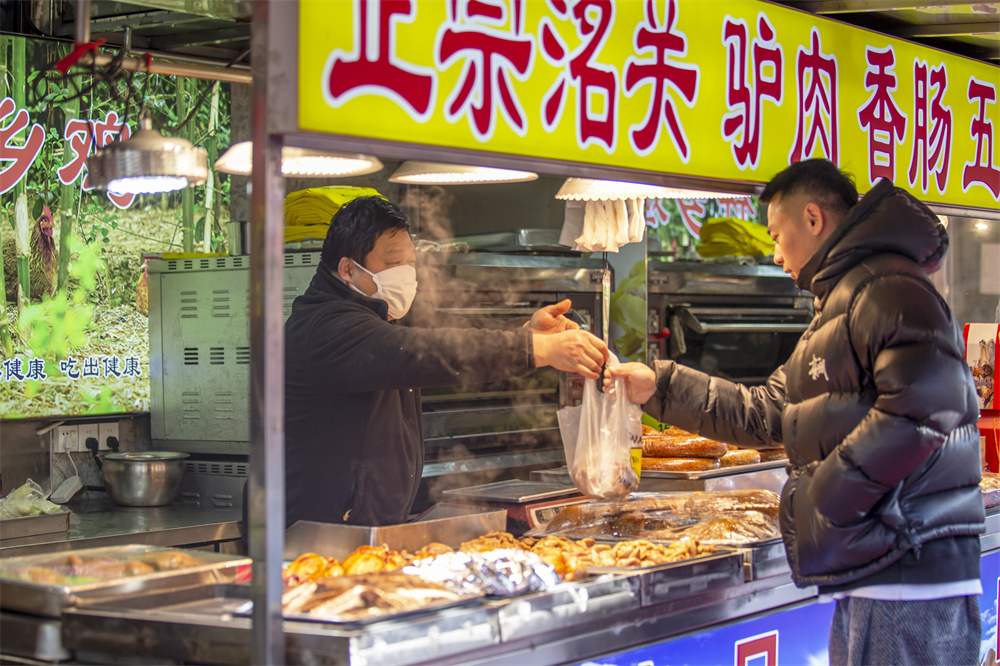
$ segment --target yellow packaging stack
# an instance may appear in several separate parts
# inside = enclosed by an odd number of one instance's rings
[[[749,221],[731,218],[709,218],[703,223],[700,233],[700,241],[696,248],[699,255],[705,258],[727,256],[756,256],[772,254],[774,250],[774,243],[768,234],[766,227]]]
[[[321,240],[325,238],[331,218],[341,206],[354,199],[363,196],[383,196],[373,188],[348,186],[327,186],[311,188],[290,193],[286,196],[284,209],[285,223],[285,242],[297,242],[307,240]]]

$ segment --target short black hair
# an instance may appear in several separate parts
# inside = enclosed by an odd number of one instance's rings
[[[409,231],[410,223],[406,214],[397,206],[381,196],[363,196],[352,200],[340,207],[333,216],[322,248],[321,261],[331,270],[336,271],[341,259],[347,257],[363,265],[367,256],[373,249],[378,238],[386,232],[401,231]]]
[[[810,159],[794,163],[773,177],[758,197],[760,202],[767,204],[777,195],[784,197],[800,193],[805,193],[815,198],[816,203],[825,208],[842,216],[857,204],[859,196],[852,176],[842,171],[833,163],[825,159]]]

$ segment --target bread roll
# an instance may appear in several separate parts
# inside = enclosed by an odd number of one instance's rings
[[[743,465],[755,464],[761,462],[761,457],[758,451],[751,449],[740,449],[728,452],[720,458],[720,463],[722,467],[729,467]]]
[[[647,471],[661,471],[678,472],[705,471],[719,468],[720,464],[718,458],[693,458],[671,457],[651,457],[643,456],[642,461],[642,470]]]
[[[645,424],[642,424],[642,436],[657,436],[663,434],[658,430],[657,429]]]
[[[766,462],[787,459],[787,455],[783,447],[776,448],[764,448],[758,450],[762,462]]]
[[[661,436],[643,437],[643,455],[658,458],[681,457],[721,458],[727,451],[727,444],[696,435],[688,435],[684,436]]]

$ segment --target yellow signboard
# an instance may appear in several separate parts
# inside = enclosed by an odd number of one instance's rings
[[[792,162],[813,157],[827,157],[854,175],[862,193],[884,176],[926,201],[995,209],[1000,198],[1000,72],[998,68],[757,0],[301,0],[299,6],[299,127],[307,130],[722,179],[764,182]]]

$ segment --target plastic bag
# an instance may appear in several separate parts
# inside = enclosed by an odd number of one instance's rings
[[[641,460],[641,408],[627,400],[624,378],[616,378],[612,388],[604,393],[599,392],[596,381],[586,380],[582,404],[576,407],[562,408],[557,414],[570,476],[575,486],[586,495],[603,499],[621,498],[638,489]]]
[[[39,484],[28,478],[26,483],[12,491],[6,498],[0,499],[0,519],[5,519],[54,513],[59,511],[62,507],[47,500],[46,495]]]

